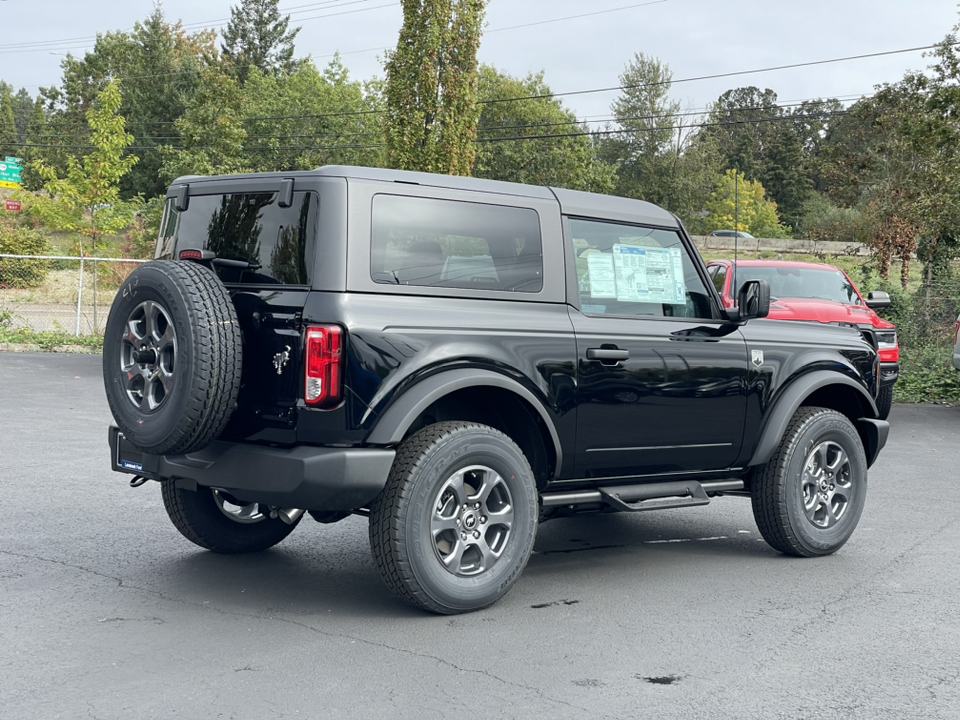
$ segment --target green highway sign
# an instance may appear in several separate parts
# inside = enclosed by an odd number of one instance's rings
[[[21,162],[20,158],[8,157],[2,162],[0,162],[0,188],[8,188],[15,189],[20,187],[21,183]]]

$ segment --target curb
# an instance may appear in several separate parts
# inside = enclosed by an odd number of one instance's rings
[[[61,353],[84,354],[100,354],[100,351],[86,346],[74,345],[60,345],[47,349],[38,344],[20,343],[0,343],[0,352],[14,352],[23,353],[46,352]]]

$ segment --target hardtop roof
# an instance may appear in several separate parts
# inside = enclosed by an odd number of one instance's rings
[[[562,214],[586,217],[599,217],[615,221],[632,222],[675,228],[679,227],[679,222],[674,215],[655,205],[644,201],[595,193],[486,179],[389,169],[352,166],[330,165],[307,171],[278,172],[212,176],[183,176],[176,179],[172,185],[253,180],[277,180],[289,178],[338,177],[350,179],[410,184],[558,201]]]

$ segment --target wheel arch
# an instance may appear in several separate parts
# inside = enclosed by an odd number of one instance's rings
[[[748,463],[750,467],[761,465],[768,461],[778,446],[791,419],[801,406],[816,406],[836,410],[850,419],[861,437],[869,466],[873,464],[885,442],[889,425],[885,421],[877,419],[878,413],[875,401],[863,387],[850,377],[824,370],[820,370],[801,376],[785,389],[768,413],[759,441]]]
[[[424,379],[404,391],[379,418],[366,440],[370,445],[396,445],[426,425],[447,420],[473,421],[489,425],[505,433],[518,444],[530,462],[540,487],[558,475],[562,462],[562,446],[551,416],[539,398],[531,391],[513,379],[489,370],[459,369],[442,372]]]

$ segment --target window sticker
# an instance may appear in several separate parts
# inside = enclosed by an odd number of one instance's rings
[[[591,252],[587,256],[589,290],[591,298],[617,298],[617,290],[613,255]]]
[[[662,248],[640,247],[616,243],[613,247],[613,258],[617,300],[621,302],[636,302],[678,304],[685,304],[686,289],[683,277],[682,258],[680,250],[676,248]]]

